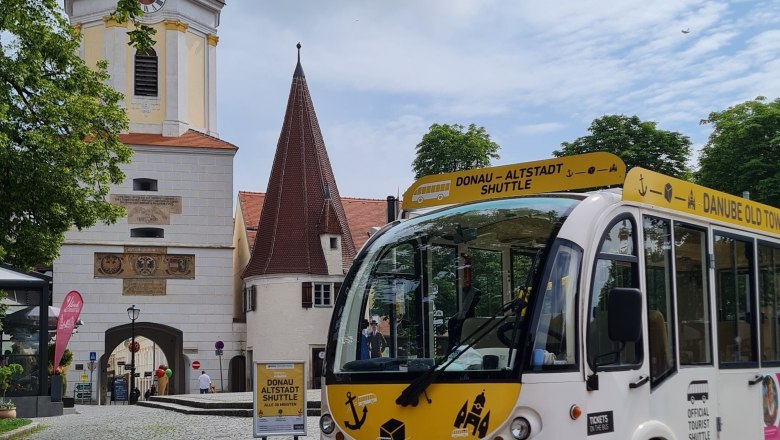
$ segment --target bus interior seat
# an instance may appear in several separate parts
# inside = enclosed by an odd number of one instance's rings
[[[498,338],[496,329],[493,329],[475,343],[473,348],[483,356],[483,369],[493,369],[507,367],[510,361],[507,359],[508,353],[508,348]],[[466,337],[473,334],[478,328],[491,319],[488,317],[474,317],[463,320],[462,331],[462,335]],[[492,324],[488,324],[485,328],[487,328]],[[464,341],[465,344],[471,341]]]
[[[648,312],[648,334],[650,354],[650,365],[651,375],[655,377],[668,370],[669,366],[668,347],[668,337],[666,323],[663,314],[657,310],[650,309]]]
[[[752,360],[752,347],[750,323],[742,319],[736,321],[730,320],[718,321],[718,341],[719,357],[721,361],[730,362],[739,362]]]

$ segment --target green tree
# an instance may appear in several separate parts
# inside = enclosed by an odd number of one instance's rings
[[[613,115],[606,115],[594,120],[588,130],[590,134],[576,139],[572,142],[563,142],[560,149],[552,152],[557,157],[600,151],[613,153],[622,159],[628,169],[638,166],[671,176],[687,180],[691,176],[686,163],[691,153],[691,142],[689,138],[679,133],[656,129],[656,122],[641,121],[637,116]]]
[[[499,158],[497,151],[501,148],[497,143],[493,142],[484,127],[478,127],[474,124],[470,124],[466,132],[461,124],[450,125],[444,124],[433,124],[416,147],[417,153],[412,165],[416,178],[428,175],[485,167],[490,165],[490,160]]]
[[[775,206],[780,206],[780,98],[768,103],[763,96],[734,106],[720,112],[713,112],[701,123],[713,125],[713,131],[702,150],[699,160],[699,169],[695,175],[697,183],[739,196],[745,191],[750,191],[750,199]]]
[[[105,61],[90,69],[78,56],[80,35],[72,29],[54,0],[1,0],[0,9],[0,252],[2,260],[23,268],[50,263],[57,255],[66,231],[74,226],[80,229],[92,226],[98,221],[112,223],[125,214],[121,207],[112,205],[105,200],[110,185],[120,183],[125,177],[118,166],[129,161],[131,150],[119,141],[118,133],[128,127],[127,115],[121,105],[123,96],[105,84],[108,77]]]
[[[156,34],[156,30],[140,22],[138,19],[144,15],[138,0],[118,0],[116,10],[111,14],[111,18],[121,23],[130,22],[133,24],[133,29],[127,32],[129,39],[129,44],[136,47],[137,51],[143,53],[149,52],[153,47],[155,42],[152,37]]]

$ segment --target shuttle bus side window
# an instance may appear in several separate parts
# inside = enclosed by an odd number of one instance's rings
[[[669,220],[655,217],[645,216],[643,220],[644,226],[644,242],[646,274],[646,290],[648,333],[649,361],[651,386],[655,386],[674,371],[675,367],[674,331],[672,285],[672,268],[671,225]]]
[[[576,331],[577,301],[582,252],[580,248],[570,244],[563,243],[558,247],[555,258],[546,278],[541,285],[546,287],[543,295],[541,308],[536,330],[532,362],[533,368],[552,369],[571,368],[577,365],[576,348]]]
[[[720,233],[716,233],[714,239],[716,300],[718,313],[717,320],[719,364],[731,367],[747,366],[746,363],[756,364],[757,358],[754,341],[756,341],[754,292],[755,288],[753,281],[754,265],[754,248],[752,240]]]
[[[775,362],[780,361],[780,255],[780,248],[777,244],[771,245],[764,243],[759,243],[759,284],[761,295],[760,301],[761,307],[761,319],[760,323],[761,337],[761,360],[765,362]]]
[[[635,229],[633,218],[626,214],[613,222],[603,235],[594,269],[588,317],[588,333],[587,337],[588,359],[591,369],[598,365],[599,370],[614,368],[636,368],[642,363],[641,340],[635,343],[628,342],[619,353],[619,343],[610,339],[608,335],[608,298],[611,290],[615,288],[638,288],[638,258],[636,254]]]
[[[681,365],[699,365],[712,363],[712,339],[709,310],[708,275],[707,264],[706,231],[692,226],[675,223],[673,229],[675,268],[675,287],[677,310],[677,320],[679,353]]]

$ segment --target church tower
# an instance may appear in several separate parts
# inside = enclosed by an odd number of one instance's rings
[[[140,21],[156,30],[154,49],[148,53],[140,53],[130,45],[127,32],[133,28],[131,23],[118,23],[108,17],[116,7],[116,1],[98,1],[66,0],[65,7],[71,21],[80,31],[83,37],[81,56],[88,64],[94,66],[98,60],[107,60],[109,64],[110,84],[125,95],[125,103],[131,123],[130,133],[162,134],[167,137],[180,136],[190,129],[216,137],[216,49],[218,41],[216,34],[221,10],[224,5],[223,0],[138,0],[145,13]]]
[[[134,151],[129,164],[122,165],[125,181],[110,188],[109,201],[127,209],[126,217],[111,225],[98,224],[88,229],[68,231],[58,259],[53,264],[53,302],[56,307],[71,289],[81,292],[84,302],[81,318],[85,323],[69,342],[75,365],[68,374],[68,384],[78,383],[89,359],[95,358],[96,395],[102,402],[110,379],[129,375],[128,364],[135,367],[135,384],[142,394],[154,384],[153,374],[161,363],[173,370],[166,394],[185,394],[197,389],[197,373],[191,367],[195,361],[213,377],[220,377],[221,366],[225,365],[220,391],[245,391],[244,323],[234,324],[232,290],[232,209],[233,160],[238,147],[218,138],[216,122],[216,67],[217,29],[224,0],[137,0],[146,14],[140,20],[155,30],[153,51],[140,52],[128,44],[132,24],[119,24],[110,18],[118,0],[64,0],[71,24],[83,35],[80,55],[90,66],[106,59],[112,87],[125,95],[124,105],[130,120],[129,132],[120,134],[120,140]],[[131,336],[148,343],[130,351]],[[136,320],[129,317],[131,305],[140,310]]]

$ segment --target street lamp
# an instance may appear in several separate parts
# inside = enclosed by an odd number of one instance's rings
[[[130,374],[129,389],[129,404],[136,404],[134,391],[135,389],[135,359],[134,361],[135,353],[135,337],[134,322],[139,318],[140,309],[133,305],[127,309],[128,316],[131,321],[131,342],[130,346],[131,358]]]

